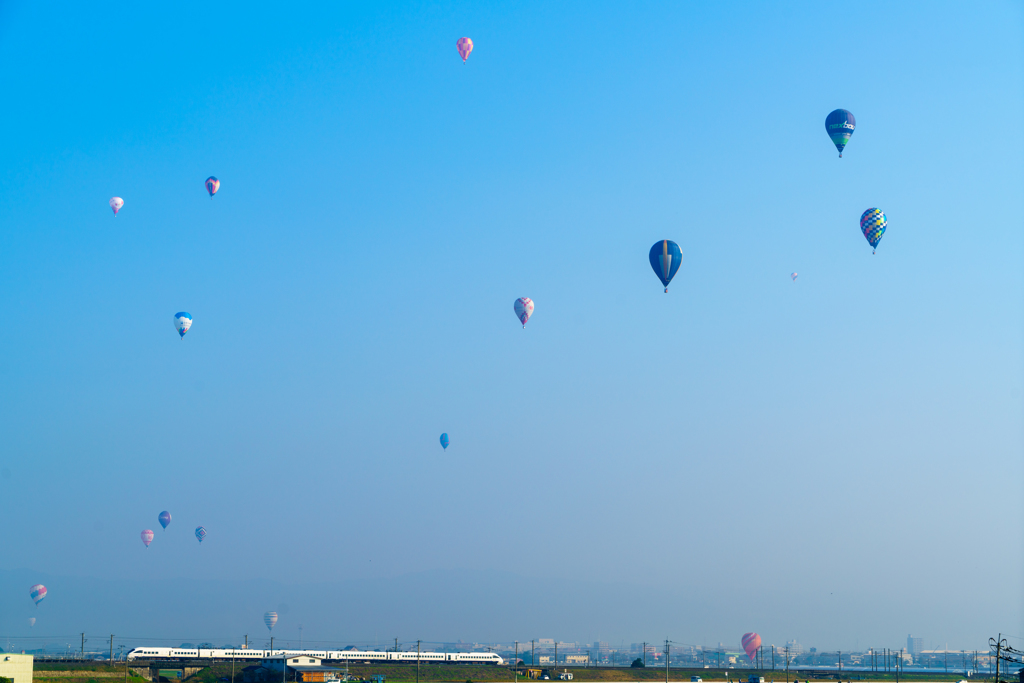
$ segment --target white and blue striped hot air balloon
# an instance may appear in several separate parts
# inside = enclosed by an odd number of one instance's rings
[[[278,620],[278,613],[271,611],[267,611],[264,616],[264,622],[267,628],[271,631],[276,624]]]
[[[174,325],[181,338],[187,333],[193,322],[192,316],[187,312],[182,311],[175,314],[174,317]]]

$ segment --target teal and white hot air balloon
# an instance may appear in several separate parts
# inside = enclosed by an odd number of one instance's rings
[[[193,321],[191,314],[182,311],[175,314],[174,319],[174,325],[181,338],[183,338],[191,326]]]

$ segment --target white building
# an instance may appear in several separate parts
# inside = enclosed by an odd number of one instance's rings
[[[34,658],[33,655],[0,653],[0,677],[13,679],[13,683],[32,683],[33,677]]]

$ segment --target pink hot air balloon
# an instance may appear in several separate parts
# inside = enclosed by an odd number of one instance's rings
[[[124,199],[114,196],[109,201],[109,205],[113,211],[114,215],[116,216],[119,210],[123,207],[124,203]]]
[[[525,296],[516,300],[514,304],[514,309],[517,316],[521,322],[524,329],[526,323],[534,311],[535,306],[533,301]]]
[[[761,638],[757,633],[751,632],[743,635],[741,643],[744,650],[751,662],[755,661],[758,649],[761,647]]]
[[[472,40],[467,37],[462,37],[457,42],[457,49],[465,64],[468,57],[472,51],[474,46]]]
[[[148,548],[154,537],[154,531],[146,529],[141,532],[141,538],[144,545]]]

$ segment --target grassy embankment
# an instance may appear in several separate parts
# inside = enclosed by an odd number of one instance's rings
[[[48,683],[112,683],[119,680],[123,681],[125,672],[124,666],[112,666],[104,664],[73,664],[57,662],[34,662],[33,680]],[[139,676],[129,669],[129,683],[144,683],[147,679]]]

